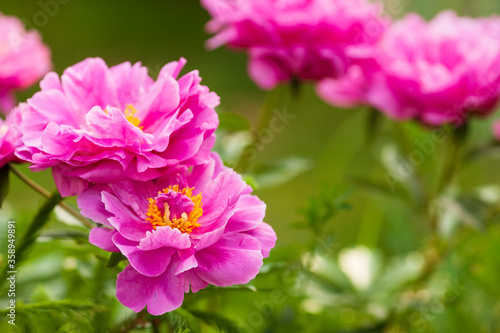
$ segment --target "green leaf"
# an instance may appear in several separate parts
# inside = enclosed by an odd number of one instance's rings
[[[126,260],[126,257],[122,254],[119,252],[113,252],[110,256],[108,261],[106,265],[107,268],[112,268],[117,266],[121,261]]]
[[[182,329],[177,330],[176,333],[188,333],[192,332],[190,330],[186,328],[187,329],[182,330]]]
[[[239,333],[242,331],[242,327],[230,319],[221,315],[217,313],[209,312],[195,311],[190,312],[196,317],[200,319],[209,325],[218,328],[221,333]]]
[[[337,214],[342,211],[351,209],[351,205],[346,201],[353,193],[352,187],[346,190],[333,186],[329,187],[325,186],[317,196],[310,197],[307,202],[307,205],[298,211],[306,218],[304,224],[313,230],[318,236],[324,228],[327,222],[328,222]],[[299,225],[295,222],[295,226]]]
[[[313,163],[310,159],[298,157],[290,157],[278,161],[258,166],[255,170],[254,177],[260,188],[270,188],[279,186],[312,169]]]
[[[485,225],[487,218],[488,206],[477,198],[471,195],[461,195],[455,198],[445,197],[440,199],[440,203],[443,210],[455,217],[464,224],[477,230],[485,230]]]
[[[29,250],[35,242],[41,230],[49,221],[50,216],[54,208],[61,202],[62,198],[60,194],[56,191],[46,201],[40,208],[23,235],[15,242],[16,252],[16,265],[19,266]],[[4,286],[7,275],[7,271],[11,270],[7,262],[6,261],[2,271],[0,286]]]
[[[247,118],[242,115],[235,113],[223,112],[225,113],[219,113],[219,129],[223,129],[231,131],[241,131],[250,130],[251,126]]]
[[[5,199],[9,191],[10,184],[9,179],[9,173],[10,169],[9,165],[5,165],[4,167],[0,169],[0,209],[2,206],[3,202]]]
[[[500,159],[500,142],[496,141],[490,142],[483,146],[477,147],[472,149],[465,155],[463,163],[465,165],[475,161],[487,158],[495,159]]]
[[[73,300],[56,300],[58,301],[53,301],[33,303],[30,304],[16,303],[16,310],[25,314],[30,313],[28,314],[40,315],[54,312],[58,314],[70,314],[74,312],[96,312],[105,311],[105,308],[99,305],[93,303]],[[8,309],[0,309],[0,315],[5,316],[10,310]]]
[[[354,185],[367,192],[371,194],[385,196],[394,199],[399,200],[407,204],[412,203],[411,200],[406,193],[401,191],[403,189],[397,184],[395,184],[394,192],[390,186],[374,182],[370,180],[365,179],[358,177],[349,176],[346,180],[350,182]]]
[[[167,321],[168,325],[172,327],[175,332],[188,329],[192,333],[200,333],[201,331],[198,321],[193,314],[183,308],[179,308],[171,312],[166,313],[160,316],[161,319]]]

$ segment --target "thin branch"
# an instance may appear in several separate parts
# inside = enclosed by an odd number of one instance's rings
[[[22,181],[32,188],[44,197],[48,198],[51,196],[50,192],[25,175],[25,174],[19,171],[18,169],[11,165],[10,168],[15,175]],[[81,215],[81,214],[68,204],[62,201],[58,205],[62,208],[67,212],[78,220],[88,228],[91,229],[94,227],[93,223]]]

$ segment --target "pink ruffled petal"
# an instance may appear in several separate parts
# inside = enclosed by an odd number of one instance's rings
[[[194,268],[194,272],[205,281],[214,285],[224,287],[236,284],[243,284],[247,283],[257,275],[263,263],[263,256],[261,250],[261,246],[258,240],[248,235],[242,234],[229,234],[224,236],[215,244],[196,253],[196,258],[198,262],[198,267]]]
[[[164,247],[169,247],[181,250],[186,249],[191,247],[191,243],[189,235],[186,233],[181,233],[179,229],[174,229],[168,226],[163,227],[159,227],[158,226],[156,230],[148,231],[145,237],[141,240],[138,247],[142,250],[145,251],[158,249]]]
[[[276,242],[277,238],[276,234],[273,229],[269,224],[265,223],[261,223],[259,226],[254,229],[244,232],[247,234],[255,238],[260,242],[262,254],[265,258],[269,257],[270,250],[275,247]]]
[[[172,311],[181,306],[184,296],[184,279],[182,275],[176,276],[174,272],[177,263],[173,260],[163,274],[155,277],[148,277],[140,274],[130,266],[127,266],[124,271],[118,274],[117,283],[117,297],[120,302],[134,311],[139,312],[146,306],[149,313],[153,315],[161,315],[167,312]]]
[[[266,204],[260,200],[257,196],[251,195],[242,195],[238,201],[235,208],[235,213],[229,220],[226,227],[226,232],[237,232],[250,230],[255,228],[262,223],[265,215]]]
[[[102,191],[106,189],[106,186],[100,185],[98,186],[94,186],[78,196],[77,201],[78,206],[82,215],[97,223],[103,224],[108,227],[111,227],[111,225],[108,221],[108,217],[112,217],[112,214],[106,210],[105,205],[101,200],[102,194],[101,196]]]
[[[89,242],[94,245],[106,251],[111,252],[120,252],[120,249],[113,243],[112,238],[116,233],[116,230],[99,227],[95,227],[90,231],[89,238]]]
[[[175,252],[175,249],[171,248],[159,248],[154,250],[146,251],[140,249],[137,242],[131,241],[125,238],[118,233],[115,233],[112,238],[113,243],[117,246],[120,251],[130,262],[131,266],[141,274],[147,276],[157,276],[163,273],[170,261],[172,256]]]
[[[102,192],[102,201],[105,205],[107,211],[115,216],[108,218],[108,220],[112,226],[118,230],[121,235],[132,241],[138,242],[145,237],[147,232],[153,230],[151,224],[146,221],[140,220],[130,209],[123,205],[123,203],[119,201],[117,197],[107,192]]]

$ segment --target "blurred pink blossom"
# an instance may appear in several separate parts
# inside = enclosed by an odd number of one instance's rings
[[[388,24],[387,20],[381,18],[382,6],[365,0],[254,0],[250,1],[236,0],[201,0],[204,6],[214,18],[207,24],[207,30],[216,35],[207,42],[209,48],[215,48],[225,44],[234,49],[247,50],[250,58],[248,67],[250,76],[261,88],[270,89],[280,83],[294,79],[316,81],[324,78],[335,77],[345,72],[350,61],[349,56],[352,48],[363,49],[371,47],[373,43],[377,42]]]
[[[500,96],[500,17],[474,19],[466,17],[458,17],[453,11],[444,11],[428,23],[417,14],[410,14],[392,26],[387,32],[371,60],[358,61],[343,78],[323,80],[318,86],[318,93],[325,100],[334,105],[347,107],[362,104],[368,104],[396,119],[417,119],[426,124],[437,126],[447,123],[462,124],[471,115],[484,116],[494,111]]]
[[[44,45],[38,32],[34,31],[26,31],[22,22],[17,18],[0,14],[0,110],[6,113],[12,109],[15,105],[15,101],[12,95],[14,90],[27,88],[35,83],[43,77],[51,68],[51,56],[48,47]]]

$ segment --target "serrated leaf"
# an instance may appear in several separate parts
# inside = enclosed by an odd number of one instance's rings
[[[0,169],[0,209],[2,206],[3,202],[8,194],[10,185],[9,176],[10,167],[6,164],[4,167]]]
[[[117,266],[121,261],[126,260],[126,258],[122,253],[118,252],[113,252],[110,256],[106,265],[106,268],[112,268]]]
[[[238,324],[232,320],[217,313],[209,312],[195,311],[190,312],[196,317],[200,319],[209,325],[218,328],[221,333],[239,333],[242,331],[242,327]]]
[[[231,131],[243,131],[250,130],[251,126],[247,118],[242,115],[235,113],[223,112],[225,113],[219,113],[219,129],[223,129]]]
[[[74,300],[59,300],[55,301],[51,301],[34,303],[27,304],[19,303],[16,304],[16,310],[25,314],[41,314],[50,312],[70,314],[73,312],[98,312],[105,311],[105,308],[99,305],[93,303],[81,301],[81,302]],[[8,309],[0,309],[0,315],[6,315],[10,310]]]
[[[188,329],[192,333],[200,333],[201,331],[198,321],[194,315],[190,312],[182,308],[179,308],[171,312],[166,313],[160,316],[160,318],[167,321],[169,325],[173,328],[174,331],[184,330]]]
[[[186,328],[187,329],[182,330],[182,329],[177,330],[176,333],[188,333],[192,332],[190,330]]]

